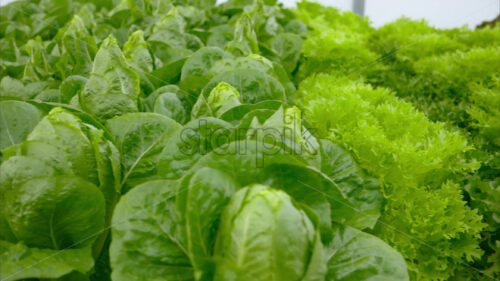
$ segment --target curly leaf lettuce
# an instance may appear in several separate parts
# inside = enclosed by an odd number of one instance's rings
[[[382,182],[382,191],[387,201],[382,213],[381,222],[377,225],[375,233],[403,254],[413,275],[419,280],[445,279],[452,275],[462,261],[469,261],[481,255],[478,245],[479,234],[484,226],[476,210],[471,210],[463,199],[460,187],[452,181],[455,176],[477,169],[477,163],[467,161],[464,154],[471,149],[465,138],[456,132],[445,129],[443,124],[430,122],[424,114],[418,111],[410,104],[397,99],[392,92],[382,88],[375,89],[359,80],[341,76],[319,74],[310,77],[301,83],[297,96],[296,102],[303,107],[306,117],[318,131],[319,135],[339,144],[352,151],[362,168]]]

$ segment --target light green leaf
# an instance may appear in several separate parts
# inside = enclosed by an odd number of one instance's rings
[[[235,88],[228,84],[224,82],[220,82],[210,93],[208,97],[206,98],[202,95],[199,96],[197,101],[192,110],[191,114],[193,119],[199,118],[204,116],[208,116],[219,117],[223,114],[228,110],[236,106],[241,105],[240,96],[238,92]]]
[[[259,49],[257,37],[254,28],[251,17],[248,13],[243,13],[237,22],[235,28],[234,33],[234,37],[233,41],[228,42],[225,49],[237,56],[252,54],[259,54]]]
[[[140,79],[138,74],[128,66],[115,38],[110,35],[102,44],[95,57],[92,73],[83,90],[79,95],[79,103],[82,109],[99,118],[103,119],[107,119],[127,113],[137,111],[137,101],[140,91]]]
[[[60,32],[58,36],[59,42],[61,46],[63,54],[59,63],[61,68],[61,72],[62,77],[66,77],[70,75],[80,75],[87,76],[92,69],[92,62],[97,51],[97,46],[94,38],[88,34],[83,20],[77,15],[75,15]]]
[[[95,154],[89,138],[86,134],[87,128],[81,120],[69,112],[61,108],[55,108],[50,111],[48,115],[42,119],[27,137],[27,141],[21,146],[22,154],[43,160],[63,174],[75,174],[97,185],[98,183],[98,177],[96,169]]]
[[[325,261],[316,217],[302,206],[296,203],[284,192],[260,185],[245,187],[236,193],[224,210],[222,216],[214,252],[217,263],[215,274],[215,280],[262,281],[272,280],[279,281],[298,280],[305,281],[314,280],[318,281],[323,280],[326,272]]]
[[[145,42],[144,37],[144,33],[141,29],[132,33],[129,37],[128,41],[124,44],[123,48],[123,52],[128,62],[132,64],[135,68],[139,69],[144,72],[151,72],[153,69],[153,60],[147,46],[146,40]]]
[[[238,69],[236,70],[222,73],[212,78],[205,87],[202,92],[202,93],[206,98],[214,88],[221,82],[225,82],[233,86],[240,93],[242,101],[246,103],[255,103],[267,100],[271,100],[286,101],[285,91],[281,83],[275,78],[270,75],[256,70]]]
[[[24,71],[23,78],[24,81],[39,81],[44,80],[49,77],[53,74],[53,70],[49,63],[47,54],[42,40],[39,36],[34,39],[30,39],[27,43],[25,48],[29,56],[29,60],[26,64]]]

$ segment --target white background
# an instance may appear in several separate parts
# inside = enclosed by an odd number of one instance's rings
[[[440,28],[460,27],[466,25],[472,28],[484,21],[494,19],[500,12],[500,0],[365,0],[365,13],[376,27],[396,19],[404,15],[413,19],[426,19],[430,24]],[[352,0],[315,0],[325,5],[335,6],[343,10],[350,10],[352,5]],[[296,0],[278,0],[287,6],[291,7],[295,6]],[[12,0],[0,0],[1,5],[14,1]],[[218,0],[219,3],[225,0]]]

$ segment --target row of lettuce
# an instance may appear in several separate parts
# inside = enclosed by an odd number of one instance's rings
[[[500,184],[498,178],[500,171],[500,28],[471,31],[467,29],[438,30],[424,23],[402,19],[378,29],[371,28],[367,19],[309,2],[300,2],[296,9],[285,9],[272,0],[228,1],[216,7],[215,1],[96,1],[92,3],[47,0],[14,2],[0,9],[1,173],[0,239],[2,280],[46,279],[59,280],[477,280],[497,278],[500,271]]]
[[[341,14],[336,10],[313,4],[299,4],[297,17],[312,28],[303,50],[304,58],[298,72],[301,96],[298,102],[306,112],[307,117],[319,131],[318,137],[327,138],[353,152],[361,167],[380,180],[387,200],[381,220],[396,228],[388,229],[379,223],[380,236],[405,255],[409,266],[424,280],[446,280],[451,277],[460,280],[488,280],[500,273],[500,235],[499,228],[500,168],[500,26],[473,31],[466,28],[442,30],[431,27],[423,21],[414,21],[403,18],[377,29],[370,27],[368,21],[349,13]],[[301,81],[313,72],[330,74],[319,74]],[[478,274],[479,269],[487,275]],[[471,208],[465,211],[464,205]]]

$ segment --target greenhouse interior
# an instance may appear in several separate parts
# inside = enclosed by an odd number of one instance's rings
[[[52,281],[500,281],[500,2],[496,0],[423,1],[393,0],[1,0],[0,13],[0,281]]]

